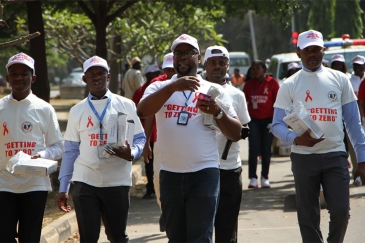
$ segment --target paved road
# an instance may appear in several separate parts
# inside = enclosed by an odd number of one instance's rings
[[[241,158],[243,162],[243,197],[239,219],[239,225],[238,238],[240,243],[282,243],[288,242],[292,243],[301,242],[300,234],[296,216],[294,183],[291,171],[289,157],[277,157],[273,158],[270,172],[271,189],[247,189],[248,182],[247,175],[247,160],[248,156],[247,145],[247,141],[241,141]],[[130,237],[130,243],[145,242],[164,243],[168,241],[164,233],[159,232],[158,222],[159,216],[159,209],[155,200],[143,200],[139,198],[132,198],[127,231]],[[351,201],[351,211],[352,217],[350,220],[345,242],[350,243],[359,242],[363,242],[365,238],[364,224],[365,212],[365,187],[356,188],[350,185]],[[329,217],[326,209],[322,209],[321,226],[324,238],[328,233],[328,225]],[[102,227],[99,242],[108,242]],[[261,169],[260,164],[257,170]]]

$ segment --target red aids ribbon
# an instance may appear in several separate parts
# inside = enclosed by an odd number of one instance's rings
[[[305,102],[308,102],[308,98],[311,102],[312,101],[312,97],[310,95],[310,91],[308,90],[307,89],[306,94]]]
[[[3,124],[4,131],[3,132],[4,137],[6,133],[7,135],[9,132],[7,128],[7,124],[5,121]]]
[[[89,116],[88,119],[87,127],[88,129],[89,125],[94,126],[94,125],[91,119],[91,116]]]
[[[199,94],[199,92],[195,92],[194,95],[195,97],[193,101],[191,102],[194,103],[198,100],[200,92]]]

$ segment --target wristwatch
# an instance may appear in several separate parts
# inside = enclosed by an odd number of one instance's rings
[[[222,108],[216,117],[215,115],[214,118],[218,120],[222,118],[223,117],[223,113]]]
[[[295,138],[293,141],[293,145],[297,146],[297,143],[295,142]]]
[[[132,153],[131,156],[129,160],[127,161],[133,161],[134,159],[134,155]]]

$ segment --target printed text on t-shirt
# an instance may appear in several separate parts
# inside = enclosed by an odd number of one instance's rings
[[[314,121],[319,121],[334,122],[336,121],[338,112],[337,113],[337,109],[323,108],[308,108],[308,112],[309,112],[311,116]]]

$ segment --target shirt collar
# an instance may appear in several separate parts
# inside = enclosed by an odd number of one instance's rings
[[[111,94],[112,94],[110,90],[108,89],[106,93],[100,100],[109,98],[110,96],[111,98]],[[89,92],[88,98],[91,100],[99,100],[98,98],[94,96],[90,93]]]
[[[32,101],[34,97],[33,93],[32,92],[31,90],[30,93],[27,97],[20,101],[24,101],[22,100],[27,101],[32,102]],[[12,91],[9,96],[9,100],[11,100],[18,101],[13,97],[12,93]]]
[[[306,68],[307,67],[302,66],[302,69],[307,72],[313,72],[313,71]],[[314,72],[317,72],[322,71],[323,67],[323,65],[318,66],[320,67]]]

